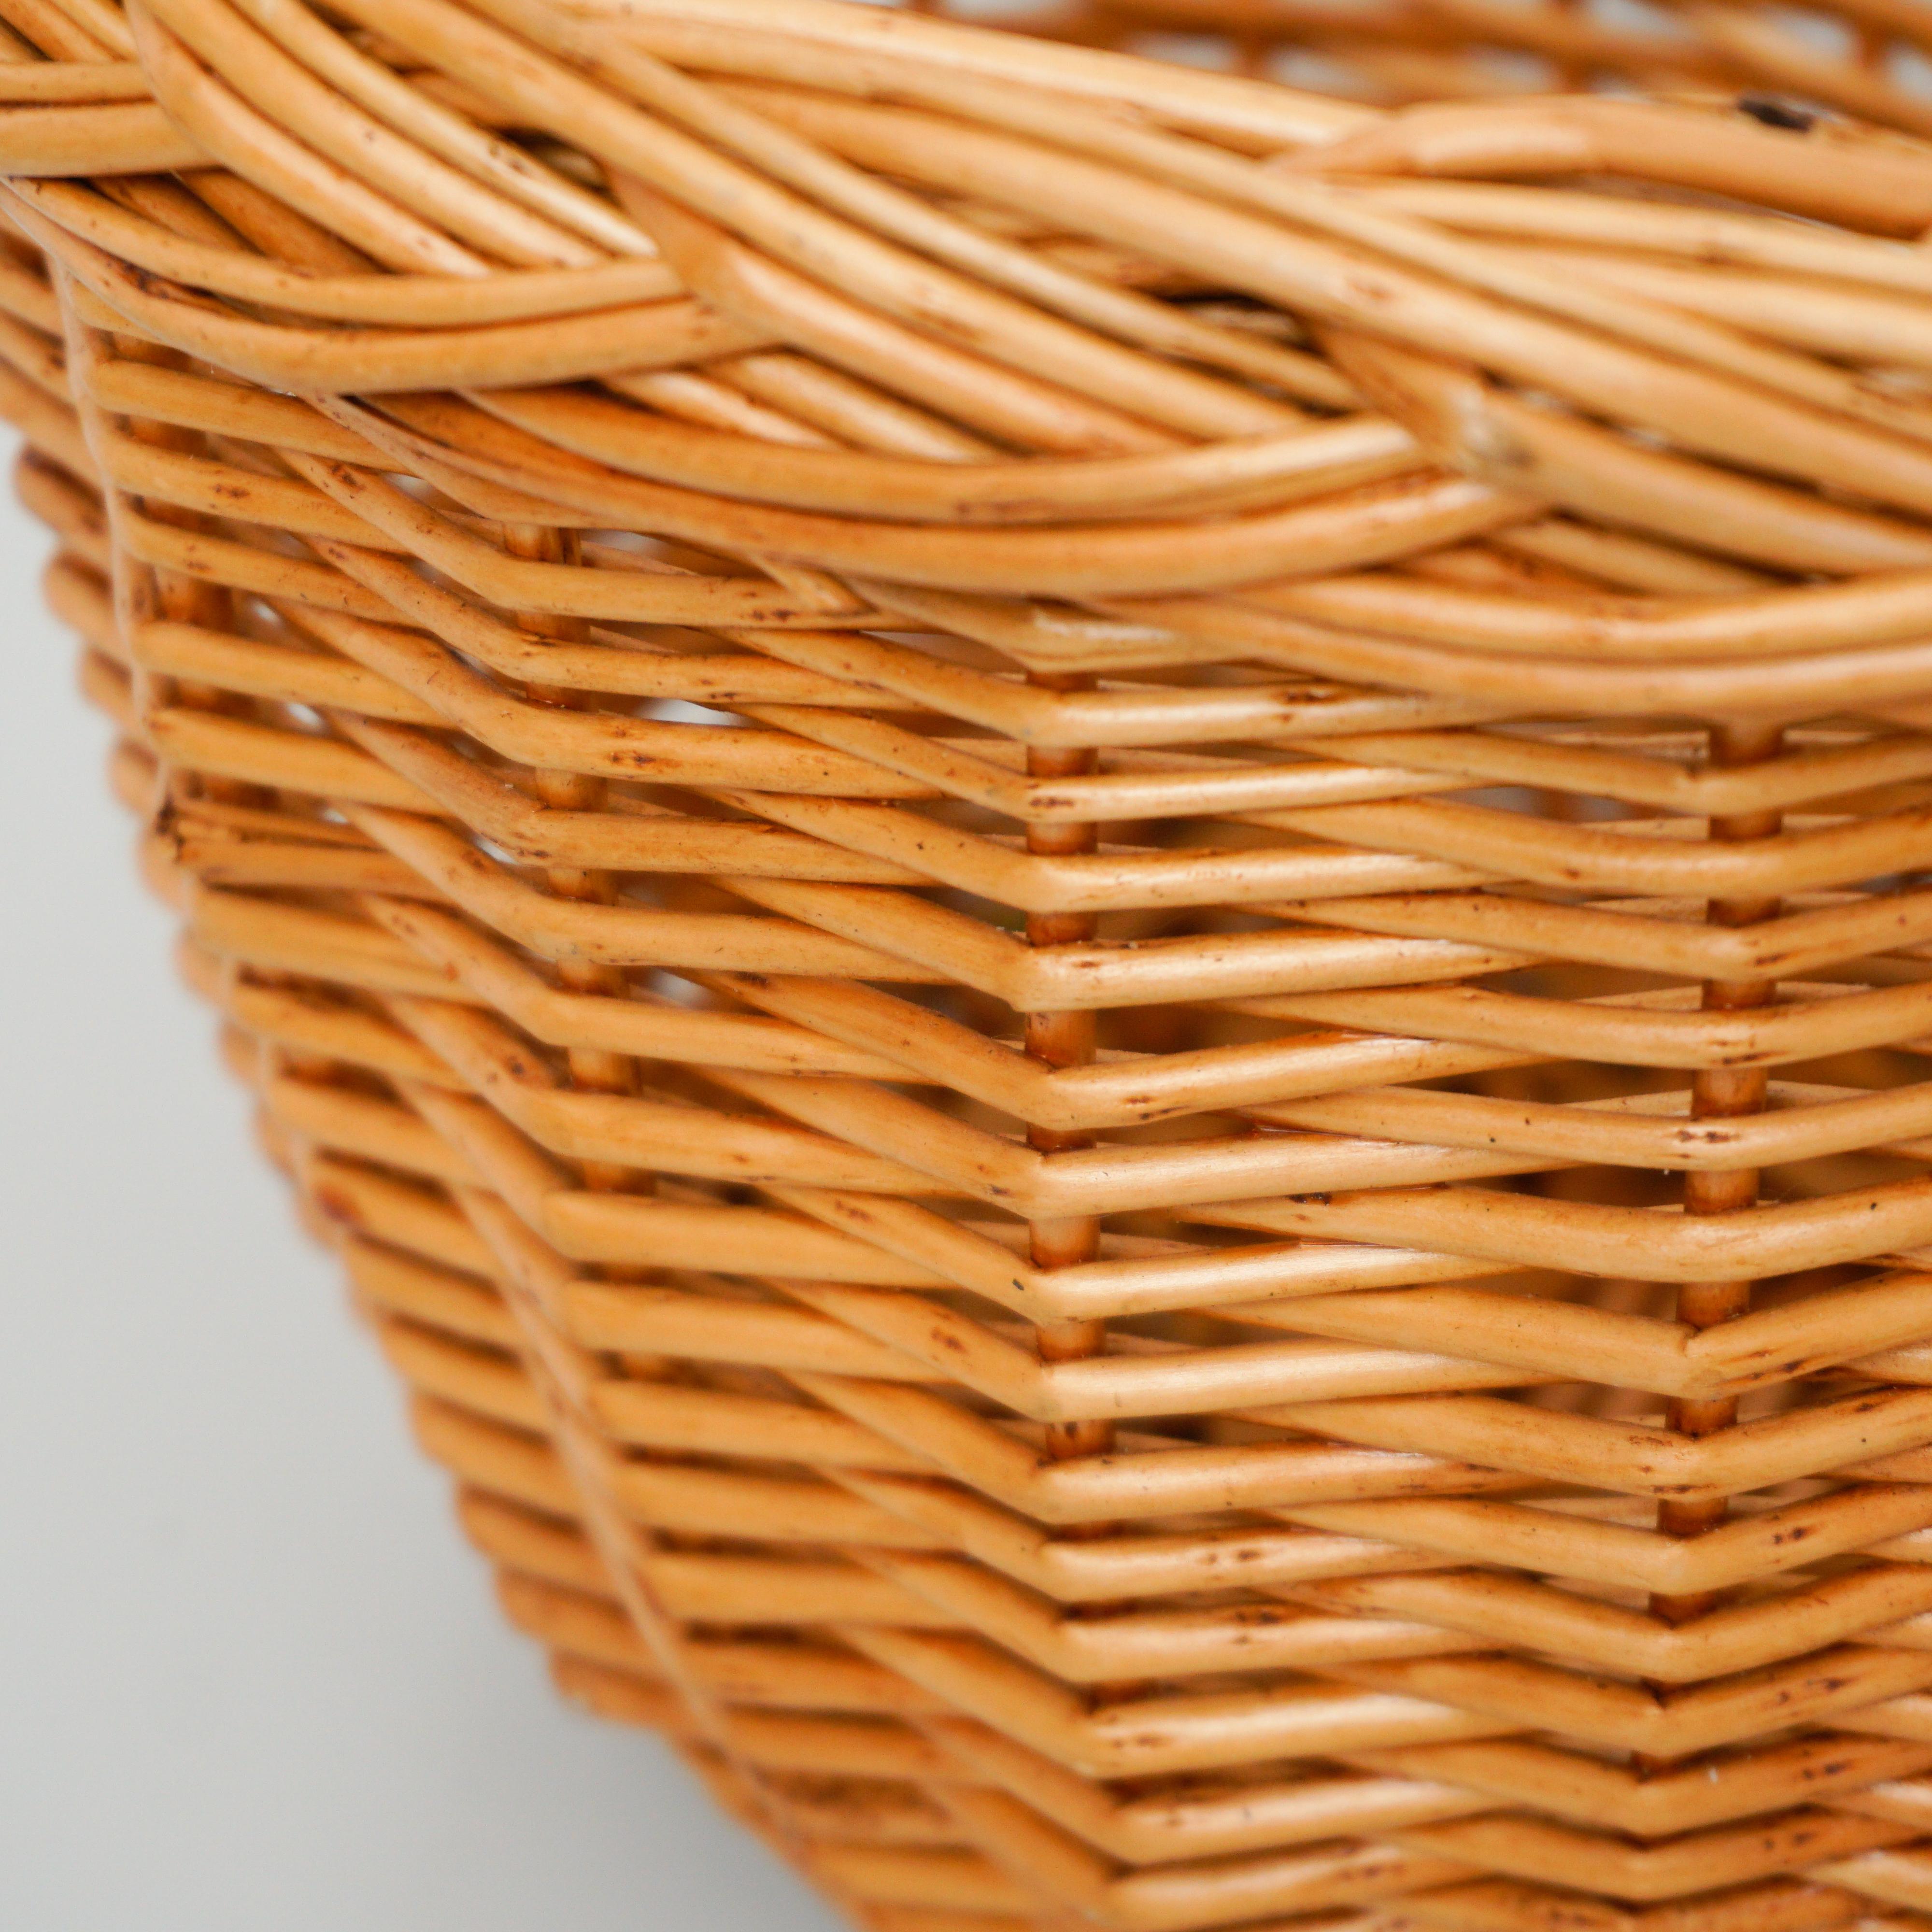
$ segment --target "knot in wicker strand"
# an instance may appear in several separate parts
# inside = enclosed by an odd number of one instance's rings
[[[1723,0],[1642,11],[1564,0],[1093,0],[998,22],[803,0],[0,0],[0,410],[25,435],[20,489],[60,540],[46,587],[120,735],[115,777],[308,1224],[336,1250],[513,1618],[581,1703],[666,1732],[730,1807],[870,1932],[1793,1932],[1932,1925],[1932,7],[1862,0],[1802,16]]]

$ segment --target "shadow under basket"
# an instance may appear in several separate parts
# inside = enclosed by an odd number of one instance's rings
[[[114,772],[278,1160],[399,1373],[509,1612],[592,1710],[663,1729],[728,1806],[872,1932],[1783,1932],[1932,1926],[1932,11],[1914,0],[1844,0],[1835,13],[1438,0],[1113,0],[992,23],[807,0],[0,0],[0,408],[26,434],[21,491],[60,538],[48,588],[121,734]]]

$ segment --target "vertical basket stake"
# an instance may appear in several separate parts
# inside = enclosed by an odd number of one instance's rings
[[[229,628],[232,614],[230,593],[220,586],[164,567],[147,566],[157,616],[219,632]],[[150,684],[149,703],[174,703],[187,710],[230,716],[248,716],[253,706],[220,690],[190,680],[170,679]],[[206,437],[197,431],[140,416],[126,418],[124,433],[132,440],[159,448],[204,457],[208,454]],[[95,350],[111,350],[112,358],[173,370],[187,368],[189,359],[178,352],[131,333],[96,338]],[[274,794],[260,784],[202,772],[192,780],[195,792],[211,802],[254,809],[272,805]],[[206,532],[212,527],[208,518],[165,501],[142,498],[140,512],[151,520],[190,532]]]
[[[1024,1041],[1028,1054],[1052,1069],[1090,1064],[1095,1056],[1096,1018],[1091,1010],[1029,1012],[1024,1016]],[[1100,1228],[1096,1217],[1082,1216],[1034,1220],[1029,1222],[1030,1258],[1036,1267],[1054,1269],[1091,1261],[1099,1252]],[[1068,1319],[1040,1324],[1036,1330],[1038,1354],[1047,1363],[1082,1359],[1104,1352],[1106,1332],[1103,1321]],[[1045,1429],[1046,1454],[1058,1460],[1106,1452],[1113,1446],[1114,1430],[1108,1421],[1048,1422]],[[1092,852],[1099,843],[1096,824],[1084,823],[1028,823],[1025,847],[1030,854],[1062,856]],[[1096,918],[1088,914],[1028,913],[1024,928],[1028,945],[1040,946],[1089,941],[1096,932]],[[1062,748],[1028,746],[1026,769],[1030,778],[1053,779],[1086,776],[1096,769],[1097,755],[1090,748]],[[1088,1146],[1092,1136],[1033,1125],[1027,1130],[1029,1146],[1046,1156]],[[1029,684],[1056,692],[1091,688],[1091,676],[1028,672]]]
[[[628,1057],[598,1049],[574,1047],[567,1051],[570,1084],[582,1091],[629,1094],[636,1087],[636,1064]],[[505,548],[512,556],[573,567],[581,566],[581,543],[577,532],[545,525],[506,524],[502,527]],[[608,795],[607,780],[562,770],[540,769],[531,772],[532,784],[545,806],[560,810],[595,811],[602,808]],[[618,998],[628,996],[628,983],[622,968],[566,958],[556,963],[559,981],[572,992]],[[559,897],[607,905],[615,902],[614,884],[608,872],[576,867],[552,867],[544,874],[547,888]],[[586,1162],[583,1168],[586,1186],[598,1192],[635,1192],[650,1190],[650,1178],[633,1169],[604,1162]],[[558,642],[582,642],[585,635],[583,620],[523,611],[517,621],[534,635]],[[566,709],[583,709],[583,694],[575,690],[530,682],[525,690],[531,700]]]
[[[1693,1076],[1690,1106],[1694,1120],[1724,1119],[1762,1111],[1768,1079],[1764,1067],[1723,1067],[1699,1069]],[[1756,1204],[1760,1176],[1755,1168],[1687,1173],[1683,1194],[1686,1213],[1705,1215],[1734,1212]],[[1736,1318],[1749,1309],[1752,1283],[1746,1279],[1684,1282],[1678,1292],[1678,1319],[1701,1330]],[[1781,727],[1754,724],[1716,724],[1711,731],[1710,759],[1713,765],[1729,770],[1776,757],[1782,743]],[[1680,1433],[1701,1437],[1732,1426],[1737,1415],[1736,1397],[1675,1400],[1670,1405],[1667,1426]],[[1702,987],[1702,1006],[1711,1011],[1742,1011],[1771,1004],[1777,994],[1774,980],[1709,980]],[[1724,1498],[1690,1502],[1666,1499],[1659,1504],[1659,1526],[1672,1534],[1696,1535],[1718,1526],[1728,1514]],[[1781,814],[1763,812],[1712,818],[1710,836],[1726,842],[1772,837],[1780,829]],[[1718,899],[1710,901],[1707,917],[1712,924],[1742,928],[1777,916],[1777,898]],[[1701,1615],[1715,1601],[1712,1592],[1676,1597],[1659,1592],[1652,1604],[1658,1613],[1676,1622]]]
[[[1766,1102],[1768,1076],[1762,1066],[1700,1068],[1693,1074],[1690,1114],[1694,1120],[1733,1118],[1760,1112]],[[1684,1208],[1689,1215],[1722,1214],[1750,1208],[1758,1201],[1760,1172],[1748,1168],[1687,1172],[1684,1180]],[[1682,1282],[1677,1296],[1677,1319],[1701,1331],[1736,1318],[1749,1310],[1753,1284],[1748,1279],[1722,1279]],[[1736,770],[1776,758],[1784,746],[1781,725],[1754,722],[1713,724],[1709,730],[1708,761],[1714,767]],[[1731,1427],[1738,1418],[1736,1397],[1674,1398],[1667,1407],[1666,1427],[1682,1435],[1702,1438]],[[1672,1536],[1696,1537],[1718,1527],[1729,1515],[1729,1499],[1718,1497],[1690,1500],[1665,1498],[1658,1505],[1657,1527]],[[1708,980],[1702,986],[1701,1006],[1707,1011],[1744,1011],[1773,1003],[1778,988],[1774,980]],[[1708,904],[1708,922],[1731,928],[1745,927],[1778,916],[1780,902],[1775,898],[1714,898]],[[1762,812],[1711,817],[1709,836],[1729,842],[1774,837],[1781,827],[1781,813]],[[1716,1606],[1724,1592],[1708,1591],[1682,1594],[1652,1593],[1651,1611],[1668,1622],[1678,1624],[1703,1616]]]

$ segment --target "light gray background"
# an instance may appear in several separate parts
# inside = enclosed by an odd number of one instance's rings
[[[106,725],[74,692],[73,642],[38,604],[45,534],[7,499],[0,501],[6,708],[0,720],[0,1924],[11,1932],[832,1932],[833,1922],[760,1846],[726,1821],[655,1739],[579,1715],[553,1696],[537,1648],[508,1630],[449,1515],[448,1484],[407,1440],[397,1384],[347,1311],[333,1262],[296,1232],[282,1184],[250,1144],[244,1098],[217,1064],[211,1018],[173,976],[170,918],[141,891],[131,868],[132,825],[105,790]]]

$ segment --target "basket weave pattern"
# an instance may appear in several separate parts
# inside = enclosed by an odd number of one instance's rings
[[[512,1616],[592,1708],[664,1729],[727,1804],[874,1931],[1768,1932],[1932,1924],[1932,107],[1907,82],[1932,34],[1915,0],[1847,0],[1826,51],[1749,6],[1687,6],[1649,27],[1565,5],[1282,8],[1221,0],[1076,8],[1026,38],[827,1],[1,0],[0,409],[26,436],[20,490],[61,540],[47,586],[122,736],[115,771],[278,1160],[400,1373]],[[1134,57],[1175,29],[1212,33],[1220,73]],[[1280,86],[1317,68],[1359,99]]]

